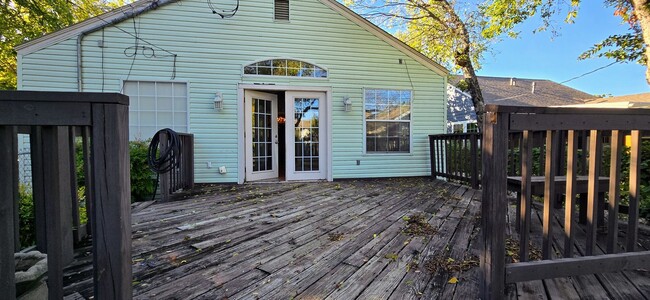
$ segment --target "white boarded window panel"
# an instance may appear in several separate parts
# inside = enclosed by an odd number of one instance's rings
[[[171,128],[178,132],[188,132],[187,122],[188,124],[187,114],[188,112],[187,83],[144,81],[128,81],[124,83],[124,93],[130,97],[129,116],[129,135],[131,140],[146,140],[150,138],[159,130],[165,128]]]

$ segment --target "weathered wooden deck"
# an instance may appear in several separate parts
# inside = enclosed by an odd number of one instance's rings
[[[426,178],[400,178],[308,183],[292,183],[215,186],[206,189],[206,194],[175,202],[137,205],[133,210],[133,291],[135,299],[434,299],[478,299],[478,248],[480,192],[466,187]],[[617,298],[644,299],[650,292],[648,272],[639,271],[522,283],[508,286],[508,295],[513,299],[578,298]],[[88,271],[89,259],[80,253],[76,263],[66,270],[67,294],[77,292],[86,297],[92,294]],[[413,226],[419,235],[408,234],[405,230],[416,214],[423,214],[432,228]]]

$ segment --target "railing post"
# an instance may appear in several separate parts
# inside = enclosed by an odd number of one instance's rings
[[[131,236],[130,183],[128,132],[128,106],[119,104],[102,104],[98,103],[92,105],[92,147],[94,202],[92,223],[93,229],[93,250],[94,294],[96,299],[132,299]]]
[[[187,170],[186,177],[189,182],[187,185],[188,189],[193,189],[194,187],[194,136],[193,134],[189,134],[188,138],[189,144],[185,145],[184,149],[185,148],[187,152],[186,159],[187,166]]]
[[[162,203],[163,202],[169,201],[170,197],[170,181],[171,171],[168,173],[161,173],[159,176],[159,186]],[[159,141],[160,149],[160,153],[164,153],[168,149],[169,138],[166,133],[160,135],[160,143]],[[170,163],[172,162],[167,162]]]
[[[481,254],[481,272],[480,293],[481,299],[502,299],[505,287],[505,229],[507,203],[506,194],[506,174],[504,166],[507,162],[509,113],[499,112],[487,112],[484,118],[482,148],[482,179],[483,183],[482,190],[482,216],[481,221],[482,225],[481,232],[482,249]]]
[[[471,171],[471,185],[473,189],[479,189],[479,184],[478,161],[478,134],[472,133],[470,136],[470,149]]]
[[[437,178],[436,169],[436,165],[435,161],[436,155],[434,140],[435,140],[433,136],[429,134],[429,138],[430,158],[431,177],[435,179]]]
[[[14,209],[15,201],[14,197],[16,188],[14,180],[8,180],[4,179],[0,181],[0,241],[2,241],[0,248],[0,299],[15,299],[16,295],[14,273],[15,273],[14,250]],[[0,126],[0,170],[12,170],[13,163],[17,158],[13,157],[14,152],[13,147],[14,130],[12,126]],[[11,176],[17,176],[17,173],[11,173]]]

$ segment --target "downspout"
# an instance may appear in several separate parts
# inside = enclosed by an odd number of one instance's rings
[[[77,45],[76,43],[77,51],[77,82],[78,92],[83,92],[83,88],[82,67],[82,43],[83,39],[89,31],[83,31],[85,32],[81,32],[77,38]]]

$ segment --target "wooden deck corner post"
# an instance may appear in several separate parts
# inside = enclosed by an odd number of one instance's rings
[[[14,207],[15,203],[14,194],[14,179],[4,177],[0,182],[0,239],[3,243],[0,247],[0,299],[15,299],[15,285],[14,238]],[[13,163],[16,159],[13,155],[12,142],[14,130],[12,126],[0,126],[0,170],[11,170]]]
[[[431,177],[435,180],[437,176],[436,171],[436,161],[435,140],[433,136],[429,135],[428,139],[429,137],[430,158],[430,163]]]
[[[171,184],[171,177],[173,173],[173,169],[168,172],[159,174],[159,188],[162,202],[166,202],[170,200],[171,194],[170,190]],[[166,132],[160,135],[159,148],[160,146],[159,152],[161,155],[166,151],[169,146],[169,141],[171,137],[168,136]],[[169,161],[162,167],[165,168],[173,162]]]
[[[128,132],[128,105],[95,103],[92,106],[92,155],[93,167],[92,172],[94,205],[92,212],[94,292],[95,299],[132,299],[131,230],[130,184]]]
[[[481,299],[487,300],[492,299],[503,299],[505,286],[505,229],[507,202],[506,196],[507,182],[506,170],[502,167],[507,163],[509,117],[508,113],[498,111],[498,106],[490,106],[484,120],[482,146],[482,177],[483,185],[482,189],[481,232],[481,272],[480,291]]]

